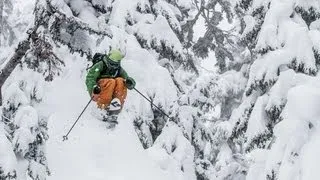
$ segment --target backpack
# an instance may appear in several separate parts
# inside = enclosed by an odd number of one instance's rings
[[[95,53],[95,54],[92,59],[92,61],[93,65],[103,60],[103,59],[105,55],[106,54],[99,53]]]
[[[92,59],[91,58],[92,65],[91,63],[91,67],[88,63],[87,70],[94,66],[95,64],[101,61],[103,61],[103,59],[105,55],[106,54],[99,53],[95,53]]]

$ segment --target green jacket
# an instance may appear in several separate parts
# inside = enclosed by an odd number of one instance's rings
[[[91,67],[88,72],[86,78],[86,83],[87,89],[90,95],[92,94],[93,89],[94,85],[96,85],[98,80],[104,78],[112,78],[121,77],[125,79],[128,79],[129,77],[124,69],[120,67],[120,69],[114,70],[113,70],[106,65],[102,60]]]

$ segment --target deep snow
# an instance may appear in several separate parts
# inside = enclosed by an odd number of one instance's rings
[[[53,110],[48,125],[50,138],[47,143],[48,162],[52,173],[48,180],[67,180],[71,179],[84,180],[98,180],[102,179],[115,180],[130,179],[135,180],[162,179],[160,180],[171,179],[175,179],[162,170],[154,161],[152,161],[142,146],[135,131],[126,108],[126,105],[118,118],[119,122],[118,126],[112,131],[107,129],[105,123],[97,119],[91,114],[95,112],[95,104],[93,101],[87,110],[83,115],[69,136],[69,141],[62,142],[62,137],[68,130],[88,101],[89,97],[86,91],[83,72],[79,69],[73,68],[72,70],[65,73],[63,77],[56,79],[50,86],[45,102],[51,102],[46,107]],[[76,66],[76,62],[72,62],[72,66]],[[82,64],[77,64],[80,69],[83,64]],[[135,93],[131,90],[128,94]],[[130,101],[128,96],[127,101]]]

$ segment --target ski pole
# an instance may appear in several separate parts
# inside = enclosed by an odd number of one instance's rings
[[[72,126],[66,135],[63,136],[63,141],[68,140],[68,136],[74,127],[77,123],[80,118],[87,108],[93,99],[92,97],[85,107],[78,117],[77,119]]]
[[[150,105],[152,105],[158,109],[161,113],[170,119],[172,118],[167,114],[160,108],[157,106],[149,99],[147,97],[134,87],[133,89],[137,92],[148,101],[152,104]]]

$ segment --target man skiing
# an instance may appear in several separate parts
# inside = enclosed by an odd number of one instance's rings
[[[99,108],[107,110],[109,113],[118,114],[121,110],[124,104],[127,94],[127,89],[132,90],[135,86],[135,82],[133,78],[129,77],[125,70],[121,66],[121,61],[125,56],[118,50],[111,50],[108,55],[102,55],[101,60],[93,65],[89,70],[86,77],[86,83],[87,89],[90,95],[97,104]]]

